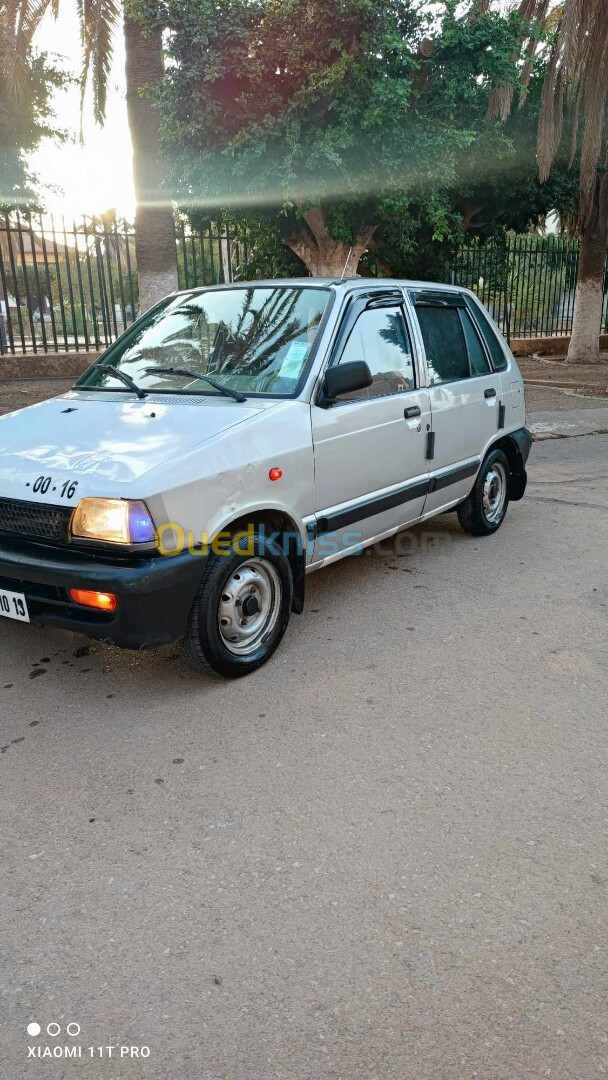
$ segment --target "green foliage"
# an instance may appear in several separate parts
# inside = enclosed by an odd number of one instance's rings
[[[10,207],[21,204],[35,205],[39,199],[39,181],[32,175],[27,159],[45,136],[63,140],[66,134],[58,129],[52,111],[51,100],[54,89],[65,84],[69,79],[51,56],[30,47],[15,61],[16,48],[15,29],[9,16],[12,5],[0,0],[0,207]]]
[[[246,218],[259,236],[257,268],[275,265],[276,238],[310,233],[303,219],[310,207],[321,207],[331,238],[352,245],[361,230],[371,227],[376,231],[366,261],[369,272],[430,275],[446,260],[467,231],[486,238],[509,228],[525,229],[534,218],[555,206],[561,175],[550,186],[538,184],[534,152],[540,76],[534,72],[526,106],[506,124],[486,119],[489,92],[509,82],[517,95],[522,88],[523,44],[536,31],[513,12],[503,16],[493,10],[471,18],[452,0],[442,5],[441,19],[430,24],[423,5],[412,0],[212,0],[129,0],[131,13],[143,22],[168,29],[169,66],[158,95],[163,117],[163,137],[176,197],[195,213]]]

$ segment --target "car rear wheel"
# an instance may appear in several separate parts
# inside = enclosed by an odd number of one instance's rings
[[[186,658],[197,670],[212,671],[225,677],[239,677],[254,671],[271,657],[286,631],[292,606],[293,584],[289,560],[278,544],[259,533],[240,535],[237,541],[231,542],[229,552],[211,554],[191,610],[184,646]]]
[[[487,455],[479,471],[474,487],[465,501],[458,506],[457,511],[460,524],[465,531],[477,536],[490,535],[498,530],[505,516],[509,501],[509,463],[503,451],[497,448]]]

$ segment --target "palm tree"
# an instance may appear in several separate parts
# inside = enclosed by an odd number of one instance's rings
[[[133,170],[136,201],[135,246],[138,273],[140,310],[144,310],[178,287],[176,244],[171,200],[163,190],[163,170],[160,161],[159,115],[144,91],[164,74],[161,30],[145,33],[124,11],[118,0],[77,0],[83,55],[81,83],[83,105],[87,81],[92,80],[94,120],[101,124],[105,122],[107,90],[113,52],[113,35],[122,21],[126,50],[127,109],[133,149]],[[10,92],[17,95],[22,91],[24,75],[24,58],[43,16],[50,10],[56,16],[60,0],[8,0],[6,13],[14,40],[8,83]]]
[[[133,170],[136,199],[135,238],[136,260],[138,271],[140,310],[145,310],[164,297],[178,288],[177,257],[172,203],[163,188],[163,170],[160,159],[160,119],[158,111],[148,97],[142,96],[142,89],[159,81],[164,72],[161,31],[156,29],[146,34],[137,23],[125,15],[123,20],[126,54],[127,107],[133,151]]]
[[[566,0],[556,34],[544,83],[538,142],[538,161],[541,180],[547,178],[561,142],[565,107],[570,106],[573,111],[572,157],[577,153],[580,127],[580,203],[577,223],[581,241],[572,333],[567,359],[570,363],[599,362],[599,339],[602,317],[604,268],[608,239],[608,0]]]
[[[136,260],[138,273],[140,310],[144,310],[178,287],[176,246],[172,203],[163,188],[163,170],[160,160],[159,113],[144,91],[162,77],[164,71],[161,29],[145,31],[122,10],[118,0],[77,0],[83,49],[82,90],[83,99],[87,81],[90,76],[93,92],[93,105],[96,122],[103,124],[105,120],[107,89],[113,50],[112,41],[117,25],[122,21],[125,44],[126,96],[128,117],[133,150],[133,171],[136,200],[135,235]]]
[[[567,113],[572,122],[571,161],[580,154],[580,194],[578,216],[573,224],[580,237],[580,252],[572,332],[567,358],[569,363],[598,362],[603,299],[604,266],[608,243],[608,0],[567,0],[547,15],[547,0],[523,0],[521,7],[526,7],[525,17],[556,30],[544,83],[538,133],[537,155],[540,179],[547,179],[563,139],[564,123]],[[490,109],[490,115],[499,115],[499,109]]]

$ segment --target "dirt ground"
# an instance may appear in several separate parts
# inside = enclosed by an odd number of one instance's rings
[[[11,412],[54,396],[62,394],[69,390],[75,381],[74,375],[60,378],[46,377],[41,377],[29,379],[8,379],[0,380],[0,414]]]
[[[608,396],[608,353],[603,353],[600,364],[569,365],[562,357],[534,357],[518,358],[518,364],[527,385],[542,385],[570,389],[584,396]]]

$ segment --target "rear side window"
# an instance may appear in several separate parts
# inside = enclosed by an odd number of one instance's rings
[[[468,378],[470,374],[469,361],[465,346],[465,340],[457,307],[417,306],[416,311],[424,343],[430,381],[431,385]]]
[[[472,312],[475,321],[482,335],[491,358],[493,369],[496,371],[502,371],[507,368],[508,362],[506,357],[497,338],[494,330],[483,310],[478,308],[476,304]]]

